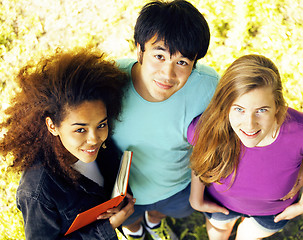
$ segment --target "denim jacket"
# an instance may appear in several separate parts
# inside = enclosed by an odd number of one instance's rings
[[[99,155],[96,160],[104,179],[104,188],[100,186],[86,177],[81,176],[77,185],[69,184],[61,178],[57,176],[39,163],[24,172],[21,178],[16,197],[17,206],[23,215],[26,239],[34,240],[37,239],[45,240],[50,239],[101,239],[108,240],[117,239],[115,231],[111,226],[108,220],[98,220],[64,237],[64,235],[78,214],[103,202],[108,200],[114,183],[119,166],[120,156],[115,147],[110,141],[105,149],[100,150]]]

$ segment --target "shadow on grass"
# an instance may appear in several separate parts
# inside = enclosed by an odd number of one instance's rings
[[[205,218],[203,214],[199,212],[195,212],[187,218],[180,219],[168,218],[167,220],[172,229],[179,237],[180,240],[206,240],[208,239],[206,230],[205,225]],[[303,215],[295,218],[290,221],[284,228],[284,229],[270,237],[265,239],[272,240],[303,240]],[[235,226],[229,239],[230,240],[235,240],[235,232],[236,228]],[[236,225],[238,225],[238,221]]]

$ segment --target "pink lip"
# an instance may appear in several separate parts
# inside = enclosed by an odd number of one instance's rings
[[[248,134],[244,131],[241,129],[239,130],[247,137],[251,138],[255,138],[261,131],[261,130],[256,131],[254,134]]]
[[[159,88],[164,89],[166,90],[171,88],[172,86],[173,85],[164,84],[155,80],[154,81]]]
[[[89,148],[91,149],[87,149],[83,150],[82,148],[82,152],[84,152],[84,153],[89,155],[92,156],[98,153],[98,149],[100,148]]]

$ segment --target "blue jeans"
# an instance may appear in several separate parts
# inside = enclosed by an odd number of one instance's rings
[[[264,230],[268,232],[276,232],[282,229],[287,224],[288,220],[282,220],[276,223],[274,221],[275,216],[279,215],[278,214],[274,215],[260,216],[252,216],[244,214],[239,213],[228,209],[230,214],[226,215],[222,213],[209,213],[205,212],[202,214],[204,214],[206,218],[211,219],[222,222],[222,223],[226,222],[227,223],[232,221],[241,217],[251,218],[254,219],[257,224]]]
[[[140,218],[144,216],[145,211],[151,211],[155,210],[162,213],[162,214],[175,218],[181,218],[189,216],[194,211],[191,207],[189,202],[190,188],[190,183],[185,189],[168,198],[152,204],[144,205],[135,205],[134,208],[134,213],[122,224],[126,226],[133,223]]]

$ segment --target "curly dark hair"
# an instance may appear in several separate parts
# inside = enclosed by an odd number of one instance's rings
[[[123,89],[127,81],[127,76],[118,69],[114,62],[106,60],[104,53],[91,49],[75,49],[68,52],[59,52],[49,57],[41,59],[38,64],[29,64],[20,70],[16,80],[21,90],[12,99],[10,107],[5,110],[7,117],[0,125],[0,131],[6,132],[0,141],[0,152],[5,159],[9,156],[13,157],[12,169],[19,171],[23,171],[32,166],[37,159],[43,159],[42,164],[56,174],[74,181],[79,175],[70,165],[76,159],[63,146],[58,136],[53,136],[48,130],[45,121],[46,117],[50,117],[55,125],[60,126],[60,123],[64,120],[66,107],[75,107],[86,101],[100,100],[106,105],[109,129],[109,134],[113,128],[113,121],[118,119],[122,107]]]

